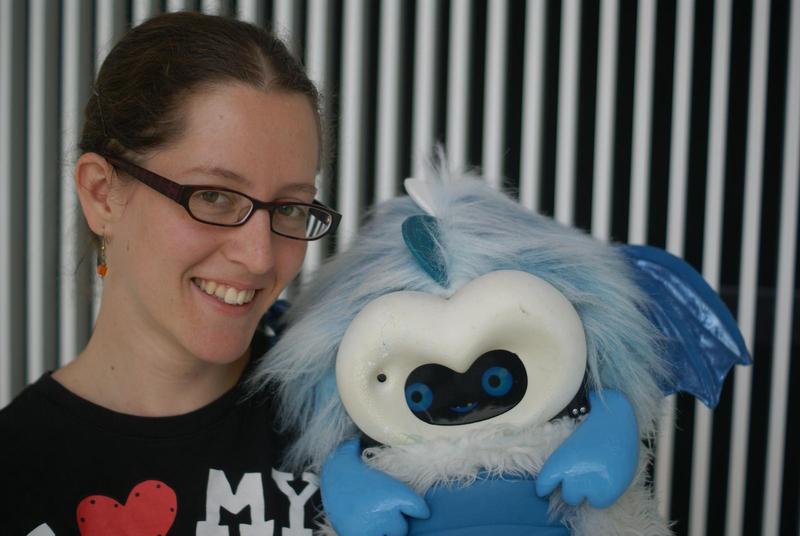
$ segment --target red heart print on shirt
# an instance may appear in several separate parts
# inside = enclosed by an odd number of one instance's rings
[[[160,481],[148,480],[137,484],[130,492],[124,505],[111,498],[101,495],[95,495],[84,498],[77,507],[77,520],[81,536],[106,536],[110,535],[131,536],[166,536],[175,519],[177,508],[177,494],[168,486]]]

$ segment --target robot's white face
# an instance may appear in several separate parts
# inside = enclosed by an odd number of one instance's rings
[[[336,367],[337,386],[344,406],[357,426],[372,439],[388,445],[400,445],[426,438],[458,436],[480,427],[503,423],[521,426],[536,426],[554,417],[568,405],[581,387],[586,369],[585,335],[578,315],[568,300],[555,288],[538,277],[520,271],[496,271],[471,281],[447,300],[419,292],[398,292],[385,295],[368,304],[354,319],[340,344]]]

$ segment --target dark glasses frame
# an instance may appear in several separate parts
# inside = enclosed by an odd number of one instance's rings
[[[270,227],[272,232],[287,238],[304,241],[312,241],[320,239],[336,230],[342,217],[339,213],[316,200],[311,203],[293,202],[263,202],[239,191],[212,185],[182,185],[126,160],[111,156],[101,155],[115,167],[120,169],[149,187],[181,205],[193,219],[205,224],[223,227],[238,227],[244,225],[257,210],[264,209],[270,213]],[[189,206],[189,201],[194,192],[206,190],[227,192],[241,196],[249,200],[252,204],[251,210],[238,222],[231,224],[227,224],[207,221],[199,218],[193,214]],[[307,207],[314,210],[323,212],[331,218],[328,229],[320,236],[309,238],[304,238],[288,235],[274,229],[274,223],[273,213],[276,209],[287,206]]]

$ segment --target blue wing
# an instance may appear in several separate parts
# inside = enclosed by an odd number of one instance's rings
[[[731,368],[736,364],[750,364],[751,360],[743,338],[733,317],[720,297],[688,263],[660,249],[648,246],[633,246],[627,245],[620,248],[636,274],[637,282],[651,299],[651,306],[645,313],[666,339],[667,346],[665,354],[671,368],[672,383],[661,387],[666,395],[681,391],[688,392],[712,408],[717,405],[724,380]]]

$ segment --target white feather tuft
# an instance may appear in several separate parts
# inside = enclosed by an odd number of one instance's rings
[[[429,215],[436,216],[434,205],[434,196],[429,183],[423,179],[417,178],[406,178],[404,181],[404,187],[410,198],[422,209]]]

